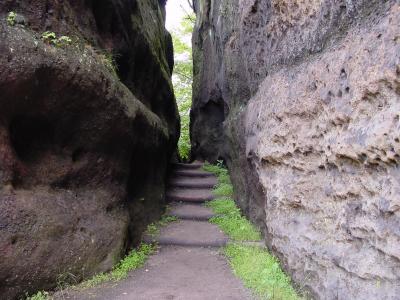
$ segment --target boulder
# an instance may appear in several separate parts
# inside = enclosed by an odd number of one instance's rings
[[[400,292],[400,196],[399,183],[400,145],[399,141],[400,77],[400,5],[395,1],[324,1],[252,0],[234,1],[221,0],[217,1],[196,1],[197,21],[193,43],[195,50],[195,81],[191,131],[194,156],[213,161],[222,157],[228,164],[236,192],[236,200],[243,210],[263,231],[270,250],[279,257],[285,269],[300,288],[316,299],[397,299]]]
[[[175,150],[179,131],[179,119],[171,82],[171,75],[173,64],[171,39],[164,27],[163,7],[156,0],[114,1],[11,1],[5,0],[0,5],[0,259],[0,299],[13,299],[22,295],[68,283],[75,283],[96,273],[109,270],[126,252],[128,248],[138,243],[147,224],[161,215],[165,202],[165,181],[169,159]],[[6,20],[11,10],[26,21],[12,26]],[[57,38],[43,38],[46,31]]]

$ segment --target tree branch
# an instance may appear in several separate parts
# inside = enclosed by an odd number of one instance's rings
[[[187,0],[189,7],[194,11],[195,11],[194,6],[193,0]]]
[[[180,6],[185,13],[186,15],[186,19],[188,19],[193,23],[195,23],[195,19],[193,18],[189,12],[187,12],[187,11],[181,4]],[[189,1],[191,0],[187,0]]]

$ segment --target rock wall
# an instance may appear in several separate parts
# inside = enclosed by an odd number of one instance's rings
[[[196,0],[197,22],[194,37],[195,79],[191,134],[194,156],[212,161],[222,157],[227,161],[236,191],[236,200],[242,208],[264,231],[269,248],[280,258],[286,270],[297,284],[316,299],[398,299],[400,292],[400,135],[400,6],[398,1],[356,0],[345,1],[311,0]]]
[[[179,119],[170,78],[173,65],[171,37],[164,27],[165,10],[163,1],[152,0],[120,1],[105,0],[45,1],[5,0],[0,3],[0,259],[0,299],[11,299],[39,290],[52,288],[59,283],[74,283],[95,273],[108,270],[124,255],[127,248],[139,241],[145,226],[161,214],[164,204],[164,184],[168,162],[175,149],[179,132]],[[54,32],[58,36],[69,36],[71,42],[53,44],[51,40],[42,40],[42,34],[46,31]],[[9,12],[16,12],[15,24],[6,21]]]

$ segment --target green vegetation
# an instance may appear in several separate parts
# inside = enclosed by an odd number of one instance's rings
[[[192,49],[191,42],[191,37],[194,25],[195,15],[191,14],[182,20],[179,29],[175,29],[171,32],[173,40],[175,65],[173,75],[173,83],[179,111],[181,119],[181,135],[178,143],[178,147],[180,155],[183,160],[189,159],[190,153],[190,136],[189,132],[190,114],[190,110],[192,102],[193,65]]]
[[[118,264],[111,273],[112,280],[120,280],[126,278],[129,272],[133,270],[137,269],[143,266],[147,259],[149,255],[155,251],[155,246],[148,244],[142,244],[137,251],[133,251]]]
[[[7,24],[10,26],[14,26],[16,23],[16,16],[17,16],[15,12],[11,11],[13,12],[9,12],[9,14],[7,16]]]
[[[227,257],[235,274],[242,280],[246,286],[263,299],[282,300],[293,300],[302,299],[297,294],[292,285],[290,278],[281,269],[278,259],[271,255],[266,248],[255,246],[250,246],[240,242],[261,240],[261,233],[243,216],[233,200],[233,189],[227,169],[223,167],[222,161],[215,165],[205,164],[204,170],[214,173],[218,178],[218,183],[214,189],[214,193],[218,198],[206,204],[217,216],[209,220],[220,227],[236,243],[230,244],[224,249],[224,253]]]
[[[143,266],[149,255],[155,251],[155,245],[143,244],[136,250],[133,250],[131,253],[115,266],[111,273],[102,273],[98,274],[92,278],[80,284],[80,286],[84,288],[88,288],[96,286],[104,282],[109,281],[117,281],[126,278],[129,272]],[[173,216],[163,216],[160,220],[151,224],[147,228],[146,233],[151,236],[158,235],[160,228],[165,226],[172,222],[177,221],[177,218]]]
[[[28,299],[26,300],[48,300],[49,298],[49,294],[48,292],[40,291],[38,292],[34,295],[26,298]]]
[[[85,281],[81,283],[77,286],[73,286],[70,288],[92,288],[96,286],[105,282],[112,281],[116,281],[124,279],[127,277],[129,272],[139,268],[143,266],[150,255],[156,250],[156,246],[151,244],[141,244],[138,248],[133,250],[123,259],[115,266],[111,272],[107,273],[101,273],[96,275],[90,279]],[[49,292],[40,291],[34,295],[26,298],[26,300],[50,300]],[[61,290],[70,287],[70,283],[67,283],[65,277],[66,275],[64,275],[59,278],[58,283],[58,289]],[[71,274],[67,274],[70,276],[74,276]]]
[[[72,43],[72,39],[70,37],[66,36],[60,36],[62,37],[58,38],[57,43],[58,46],[64,46],[71,45]]]
[[[117,73],[118,67],[117,69],[117,64],[114,56],[112,53],[105,51],[95,50],[93,51],[98,58],[106,68],[110,71],[116,76],[118,77]]]
[[[46,31],[41,36],[43,41],[48,44],[59,47],[62,47],[73,44],[72,43],[72,39],[70,37],[66,36],[62,36],[58,38],[57,37],[56,33],[48,31]]]
[[[213,217],[210,221],[215,224],[219,226],[232,240],[239,241],[257,241],[261,240],[261,234],[246,218],[241,215],[239,207],[238,209],[232,199],[222,199],[224,198],[212,201],[207,204],[218,216]]]
[[[129,272],[133,270],[137,269],[143,266],[147,259],[155,250],[155,246],[148,244],[142,244],[139,248],[130,252],[129,255],[119,262],[110,273],[101,273],[86,281],[80,284],[80,287],[85,288],[89,288],[94,287],[104,282],[109,281],[117,281],[126,278]]]
[[[148,226],[146,232],[147,234],[151,236],[155,236],[159,234],[160,228],[165,226],[172,222],[174,222],[178,220],[175,216],[163,216],[160,220],[149,225]]]
[[[214,193],[217,199],[209,202],[206,205],[211,208],[217,216],[213,217],[210,221],[218,226],[232,239],[236,241],[257,241],[261,240],[261,233],[242,215],[240,210],[232,199],[233,197],[233,187],[231,183],[227,169],[223,167],[222,162],[219,162],[218,165],[205,164],[204,170],[214,173],[218,178],[218,183],[214,189]]]
[[[109,51],[102,49],[98,49],[94,48],[91,44],[85,43],[84,47],[84,51],[94,57],[110,71],[118,78],[118,68],[116,60],[117,55]]]
[[[226,247],[224,251],[236,275],[243,280],[245,286],[253,290],[258,295],[264,299],[283,300],[292,300],[301,299],[294,290],[290,279],[282,270],[278,260],[264,249],[256,246],[233,245],[231,244]]]
[[[224,169],[223,163],[222,161],[218,161],[216,165],[214,165],[207,163],[203,166],[203,169],[208,172],[214,173],[217,176],[219,185],[224,184],[231,184],[230,178],[228,172],[228,171],[225,167]]]
[[[219,183],[214,190],[214,192],[215,196],[220,197],[231,197],[233,194],[233,186],[229,183]]]
[[[53,32],[47,31],[42,34],[42,40],[47,43],[52,45],[56,45],[57,41],[57,37],[55,33]]]

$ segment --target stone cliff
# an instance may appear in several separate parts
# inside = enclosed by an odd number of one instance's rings
[[[400,114],[400,4],[396,1],[358,0],[350,1],[307,0],[197,0],[195,4],[197,20],[193,41],[194,51],[194,101],[191,113],[191,131],[193,157],[214,161],[222,157],[228,164],[235,188],[237,201],[243,209],[263,230],[269,247],[281,260],[286,270],[297,284],[306,289],[315,299],[398,299],[400,292]]]
[[[0,3],[0,260],[0,299],[10,299],[41,289],[53,288],[58,281],[74,283],[95,273],[109,270],[125,253],[128,246],[137,244],[146,225],[160,216],[164,204],[165,192],[164,185],[168,162],[176,148],[179,131],[179,119],[171,82],[173,59],[171,37],[164,27],[165,1],[149,0],[130,1],[126,0],[24,1],[5,0]]]

